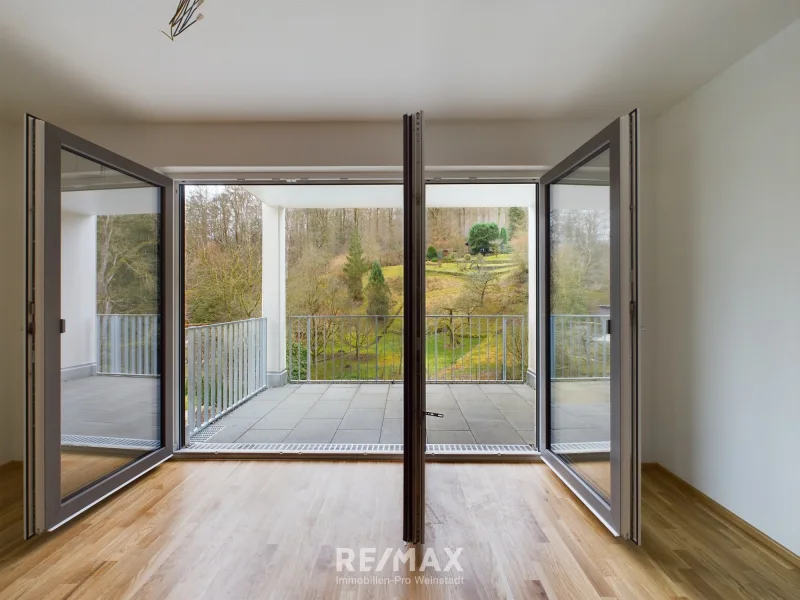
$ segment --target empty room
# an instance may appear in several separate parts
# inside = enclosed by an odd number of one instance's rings
[[[0,373],[0,599],[78,598],[329,599],[800,599],[800,470],[795,459],[800,431],[798,277],[800,200],[795,173],[800,162],[800,0],[439,2],[147,0],[134,2],[6,0],[0,4]]]

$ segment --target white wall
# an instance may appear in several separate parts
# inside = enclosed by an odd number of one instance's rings
[[[658,292],[650,325],[655,327],[652,411],[654,459],[791,550],[800,554],[800,521],[797,510],[800,492],[800,275],[800,20],[717,77],[657,121],[656,260]]]
[[[21,459],[24,427],[25,375],[25,206],[23,182],[23,121],[21,117],[16,123],[0,123],[0,205],[3,217],[0,221],[0,279],[3,283],[0,287],[0,465],[12,459]]]
[[[93,365],[96,361],[96,355],[97,251],[97,220],[95,215],[85,215],[62,211],[61,216],[61,296],[62,318],[66,320],[66,331],[61,337],[61,370],[82,366]]]

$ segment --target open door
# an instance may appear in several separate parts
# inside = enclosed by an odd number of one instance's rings
[[[172,241],[174,224],[172,180],[30,115],[27,121],[28,266],[28,364],[26,482],[26,532],[28,536],[56,528],[170,457],[173,452],[175,383],[175,283]]]
[[[425,217],[426,213],[424,164],[422,151],[423,123],[423,113],[419,112],[403,117],[404,137],[404,243],[405,247],[404,268],[404,418],[404,479],[403,538],[407,543],[420,544],[424,542],[426,424],[425,419],[426,401],[425,352]]]
[[[537,398],[542,426],[540,441],[543,460],[615,535],[640,542],[640,474],[637,375],[637,145],[638,119],[636,111],[617,119],[541,178],[542,193],[538,211],[538,311],[539,337]]]

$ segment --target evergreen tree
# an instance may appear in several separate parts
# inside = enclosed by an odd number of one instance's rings
[[[500,231],[500,238],[503,245],[507,245],[509,241],[509,236],[507,232],[506,228],[501,228]]]
[[[438,253],[435,247],[431,245],[431,246],[428,247],[426,255],[427,260],[434,261],[438,260]]]
[[[373,262],[367,285],[367,314],[372,315],[384,316],[389,314],[391,291],[386,283],[379,262]]]
[[[513,238],[519,231],[524,231],[526,228],[526,209],[519,207],[510,207],[507,214],[509,223],[508,232],[509,238]]]
[[[357,226],[352,231],[346,262],[343,268],[346,279],[349,292],[352,299],[359,302],[363,301],[363,292],[362,277],[370,269],[364,254],[360,235]]]
[[[496,223],[477,223],[470,228],[468,242],[471,254],[477,254],[479,253],[484,255],[490,252],[492,248],[492,244],[499,238],[500,234],[499,229]]]

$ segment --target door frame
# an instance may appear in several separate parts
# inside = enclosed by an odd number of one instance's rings
[[[175,349],[176,309],[174,233],[175,223],[172,179],[31,115],[26,115],[28,224],[26,320],[28,324],[25,488],[26,492],[26,536],[55,529],[169,458],[173,453],[176,378]],[[160,189],[160,237],[161,249],[159,310],[163,320],[159,335],[161,350],[158,358],[160,371],[161,447],[97,480],[65,498],[61,496],[61,240],[61,149],[66,150]],[[35,247],[35,239],[43,240],[39,247]]]
[[[640,486],[639,467],[638,367],[637,304],[638,300],[637,225],[638,112],[634,111],[620,119],[615,120],[543,175],[540,180],[540,195],[537,212],[537,405],[539,412],[539,448],[542,459],[556,474],[615,535],[639,542],[641,537],[639,511]],[[550,280],[551,272],[550,227],[551,186],[606,150],[609,150],[609,174],[611,226],[610,250],[611,270],[611,326],[614,333],[611,346],[611,425],[610,434],[611,496],[608,502],[577,475],[564,460],[550,450],[551,438],[551,414],[549,408],[550,374],[549,347],[551,342],[550,319]]]
[[[403,456],[404,474],[403,497],[403,540],[409,543],[418,544],[424,543],[425,515],[426,392],[425,359],[425,222],[426,216],[423,144],[423,112],[403,116],[404,146],[404,299],[404,376],[403,381],[404,403],[404,433]]]

